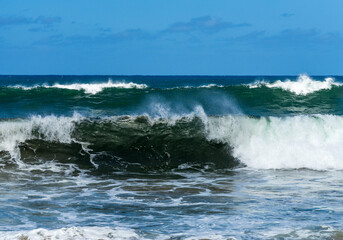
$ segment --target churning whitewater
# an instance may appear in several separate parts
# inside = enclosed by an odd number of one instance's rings
[[[343,216],[341,209],[343,157],[343,78],[338,76],[301,76],[45,76],[0,76],[0,239],[239,239],[266,239],[339,238],[343,233],[337,219]],[[312,220],[314,210],[318,219]]]

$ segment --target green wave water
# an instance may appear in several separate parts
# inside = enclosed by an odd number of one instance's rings
[[[186,114],[192,111],[194,107],[200,105],[209,115],[217,115],[241,113],[258,116],[284,116],[302,114],[342,114],[342,102],[343,88],[340,82],[341,78],[323,78],[316,80],[304,75],[294,80],[277,80],[259,77],[250,77],[238,79],[228,77],[216,79],[211,78],[189,79],[182,77],[156,79],[149,77],[139,78],[137,82],[131,82],[135,79],[119,80],[109,80],[105,77],[103,82],[92,82],[92,77],[84,77],[84,82],[78,83],[68,81],[59,83],[44,83],[40,76],[37,80],[17,81],[4,80],[0,79],[0,116],[4,118],[25,117],[32,115],[71,115],[76,111],[89,116],[137,115],[145,113],[152,115],[156,114],[155,108],[159,106],[170,109],[173,113]],[[48,76],[45,81],[49,82]]]

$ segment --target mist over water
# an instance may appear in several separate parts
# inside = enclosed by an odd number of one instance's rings
[[[0,76],[0,203],[0,236],[4,239],[53,239],[73,237],[77,239],[244,239],[303,239],[334,239],[343,235],[340,220],[343,211],[340,206],[343,163],[343,122],[341,101],[343,94],[342,77],[313,77],[301,75],[296,77],[183,77],[67,76]]]

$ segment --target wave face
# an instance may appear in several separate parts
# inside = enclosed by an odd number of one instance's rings
[[[122,170],[144,171],[149,170],[164,170],[174,168],[187,164],[202,167],[206,165],[229,168],[239,164],[230,154],[230,146],[224,142],[208,140],[202,119],[193,115],[169,119],[153,119],[147,116],[130,117],[128,116],[99,119],[87,119],[76,115],[72,117],[58,117],[53,116],[43,117],[33,117],[27,120],[15,120],[0,122],[0,149],[3,153],[3,158],[11,159],[19,165],[38,159],[50,160],[55,159],[63,163],[68,162],[79,164],[89,169],[99,172]]]
[[[24,162],[29,162],[35,159],[56,160],[63,163],[72,162],[96,172],[103,173],[121,170],[143,171],[172,169],[184,166],[197,167],[230,168],[240,166],[245,166],[256,169],[298,169],[305,168],[318,170],[343,169],[343,151],[340,147],[343,143],[343,117],[328,115],[281,117],[250,117],[238,115],[216,116],[207,116],[200,107],[195,113],[171,118],[152,118],[148,116],[141,116],[133,117],[127,116],[96,119],[85,118],[79,115],[71,117],[33,117],[28,120],[18,120],[4,121],[0,123],[0,150],[7,161],[16,163],[25,166]]]

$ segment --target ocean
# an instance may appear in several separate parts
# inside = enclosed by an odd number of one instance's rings
[[[297,76],[4,76],[0,76],[0,240],[111,239],[168,239],[172,240],[191,239],[343,239],[343,76],[309,76],[304,74]]]

